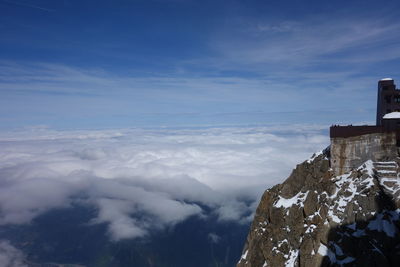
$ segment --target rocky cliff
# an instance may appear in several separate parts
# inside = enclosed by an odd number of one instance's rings
[[[400,184],[398,179],[399,169],[397,161],[374,162],[370,160],[346,174],[334,176],[329,164],[326,153],[321,153],[298,165],[285,182],[266,190],[257,209],[242,255],[238,263],[237,267],[252,266],[271,266],[275,267],[286,266],[400,266],[400,241],[399,232],[400,222],[399,218],[400,210]]]

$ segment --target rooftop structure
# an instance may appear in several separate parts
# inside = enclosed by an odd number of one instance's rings
[[[376,125],[352,126],[353,125],[345,126],[333,125],[330,129],[330,138],[344,137],[343,138],[375,133],[392,132],[398,132],[398,140],[400,145],[400,90],[396,88],[393,78],[384,78],[378,81],[377,111],[376,114]]]
[[[400,90],[396,89],[393,78],[385,78],[378,81],[378,87],[377,108],[376,117],[376,125],[351,126],[353,125],[344,126],[334,125],[330,127],[330,136],[331,140],[330,153],[330,161],[331,167],[336,175],[340,175],[358,166],[367,160],[380,161],[392,160],[399,156],[400,146]]]
[[[393,112],[400,112],[400,90],[396,89],[396,85],[394,84],[394,80],[390,78],[384,78],[379,81],[378,84],[377,110],[376,119],[376,125],[383,125],[383,121],[384,115]]]

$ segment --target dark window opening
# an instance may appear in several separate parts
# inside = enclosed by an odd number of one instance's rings
[[[391,109],[388,109],[387,108],[386,113],[391,113]]]
[[[383,86],[382,89],[384,90],[386,90],[390,87],[386,86]]]
[[[394,98],[394,102],[399,103],[400,103],[400,96],[395,96]]]
[[[392,96],[388,95],[384,97],[386,98],[385,99],[387,103],[391,103],[391,97]]]
[[[400,147],[400,140],[398,138],[396,141],[396,146],[399,147]]]

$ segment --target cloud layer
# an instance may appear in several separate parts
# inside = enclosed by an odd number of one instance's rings
[[[97,131],[70,131],[58,132],[39,128],[24,132],[4,133],[0,134],[0,211],[0,225],[27,223],[37,216],[53,208],[68,207],[73,203],[94,206],[98,211],[97,216],[87,223],[107,223],[110,239],[115,240],[145,236],[150,229],[161,229],[167,226],[171,226],[191,216],[211,216],[205,207],[221,220],[233,220],[239,222],[248,222],[251,218],[261,194],[267,187],[282,181],[296,164],[308,158],[312,153],[325,147],[328,141],[327,136],[321,132],[322,126],[302,126],[298,125],[295,132],[292,127],[183,129],[144,130],[140,129]]]

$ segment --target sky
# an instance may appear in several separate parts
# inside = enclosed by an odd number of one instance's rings
[[[400,5],[397,1],[313,1],[308,0],[258,1],[224,0],[203,1],[189,0],[117,0],[113,1],[25,0],[0,0],[0,131],[33,127],[48,127],[56,129],[92,129],[146,127],[230,126],[292,124],[374,123],[377,80],[387,77],[399,79],[400,29],[397,11]]]

